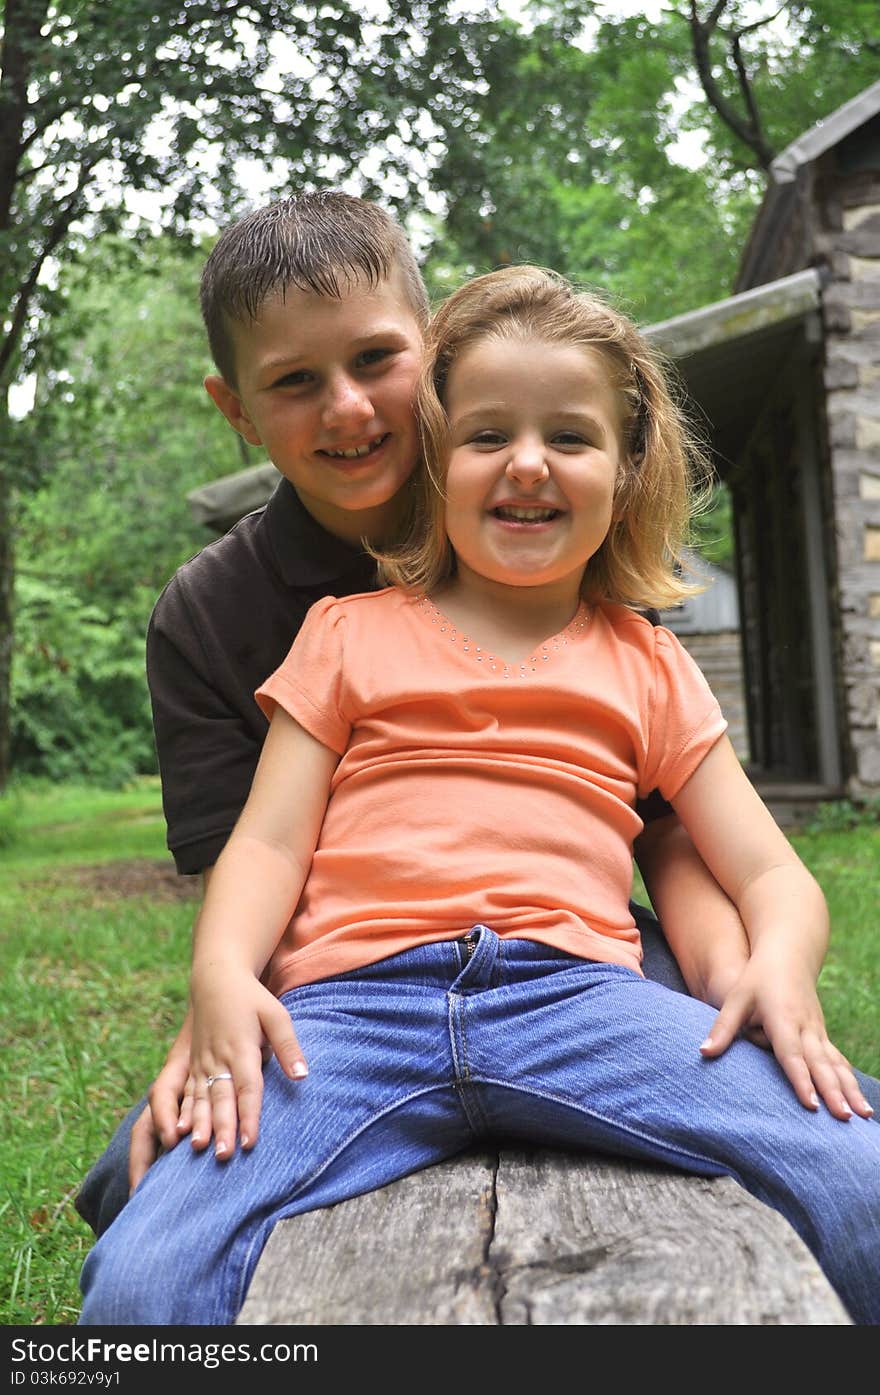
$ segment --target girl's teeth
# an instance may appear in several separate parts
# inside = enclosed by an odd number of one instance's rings
[[[555,516],[557,510],[544,508],[499,508],[494,511],[499,518],[508,520],[529,522],[534,521],[548,521]]]

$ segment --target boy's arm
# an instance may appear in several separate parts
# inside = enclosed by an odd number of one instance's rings
[[[712,875],[678,817],[673,812],[647,822],[634,847],[637,864],[666,939],[678,963],[691,995],[719,1008],[733,984],[738,979],[749,958],[749,942],[738,911]]]
[[[747,778],[727,737],[721,736],[672,801],[700,855],[741,916],[750,944],[751,956],[737,983],[729,992],[703,1049],[706,1054],[720,1054],[743,1027],[761,1026],[803,1105],[816,1109],[819,1093],[831,1113],[842,1119],[856,1112],[871,1113],[848,1063],[828,1037],[816,985],[829,937],[828,913],[823,894]]]

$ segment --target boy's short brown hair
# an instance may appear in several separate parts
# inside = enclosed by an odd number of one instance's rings
[[[276,292],[284,293],[290,285],[323,296],[342,298],[359,281],[373,288],[398,269],[406,299],[420,325],[426,324],[429,311],[427,292],[406,235],[394,218],[378,205],[340,191],[323,191],[284,198],[251,212],[222,233],[207,260],[202,273],[200,295],[202,312],[214,361],[222,377],[234,388],[237,379],[230,322],[256,319],[264,299]]]

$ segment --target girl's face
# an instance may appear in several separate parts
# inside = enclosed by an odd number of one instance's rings
[[[470,347],[455,361],[448,378],[444,404],[450,427],[451,448],[446,479],[446,528],[456,556],[459,575],[514,587],[548,587],[577,595],[586,565],[604,541],[612,522],[615,488],[621,463],[619,399],[597,350],[543,341],[483,340]]]

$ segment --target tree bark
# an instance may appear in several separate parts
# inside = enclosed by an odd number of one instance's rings
[[[0,794],[4,790],[9,779],[11,750],[11,681],[13,638],[13,588],[14,566],[13,492],[10,466],[9,417],[5,392],[0,391]]]

